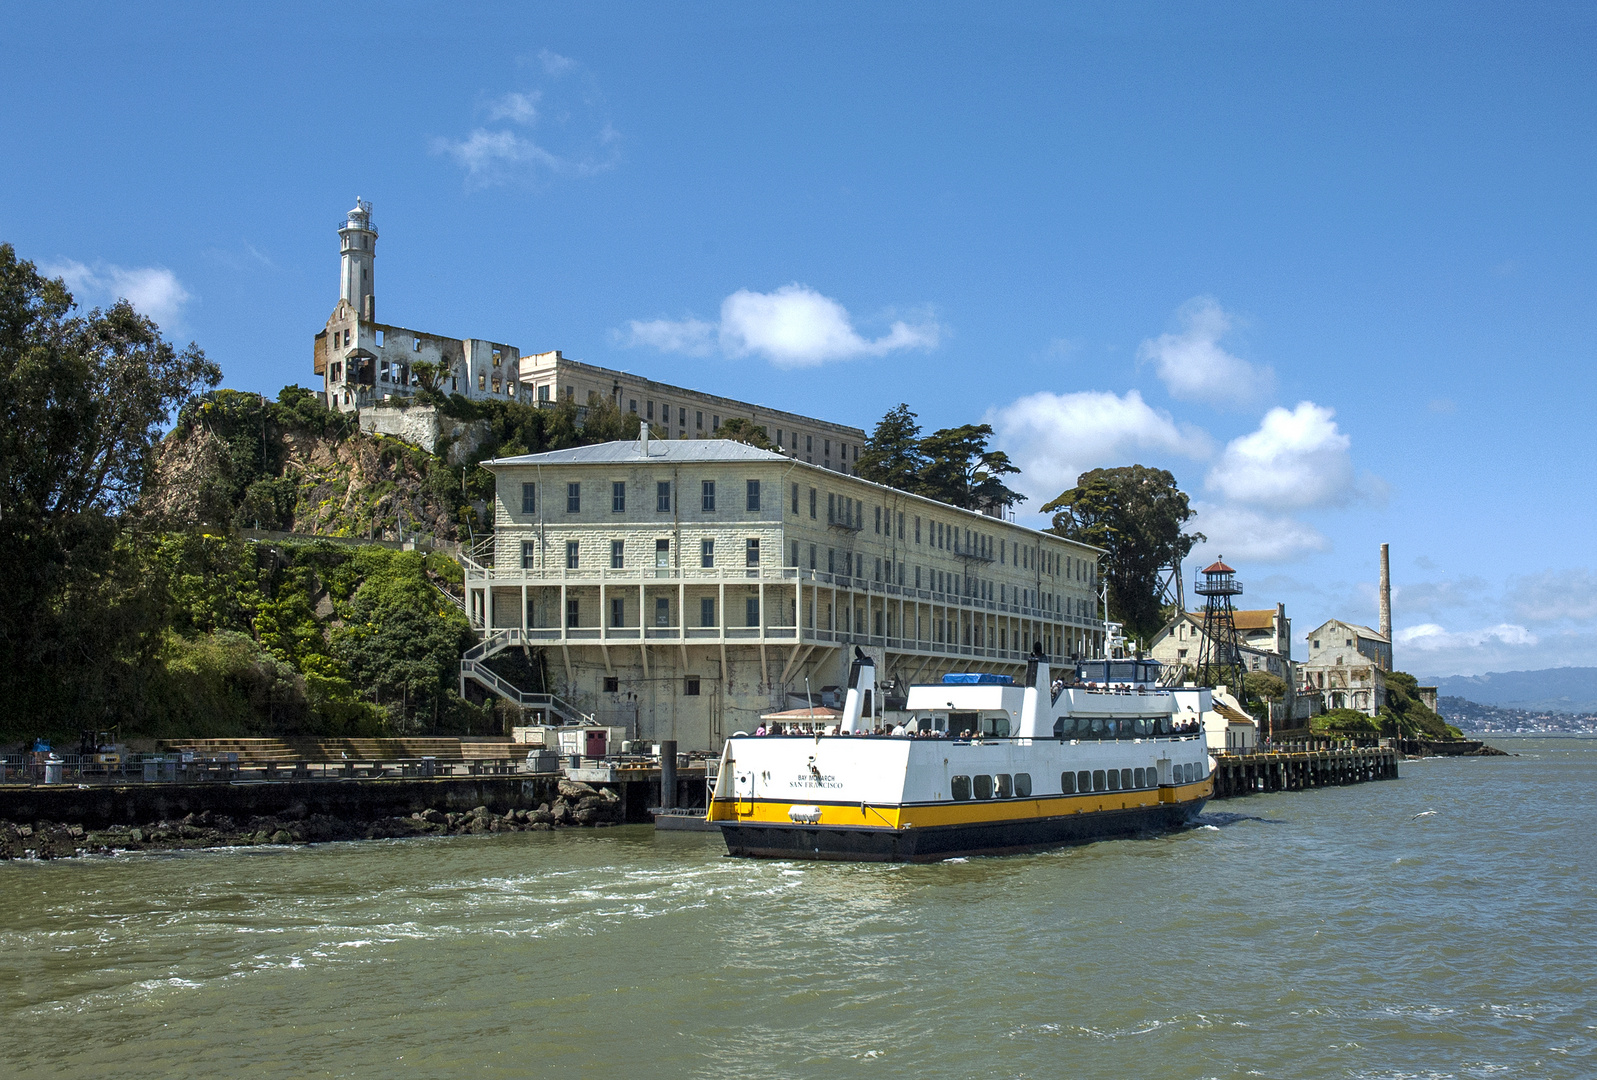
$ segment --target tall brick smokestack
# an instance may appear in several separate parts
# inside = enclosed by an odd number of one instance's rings
[[[1380,577],[1379,590],[1380,594],[1379,633],[1390,642],[1392,633],[1391,616],[1391,592],[1389,558],[1389,545],[1383,542],[1380,547]]]

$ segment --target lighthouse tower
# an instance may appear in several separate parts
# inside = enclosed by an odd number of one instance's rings
[[[1206,598],[1199,663],[1199,681],[1210,686],[1225,685],[1241,700],[1242,695],[1243,662],[1240,638],[1236,628],[1232,597],[1243,594],[1243,584],[1235,579],[1235,571],[1221,560],[1200,571],[1203,579],[1194,583],[1194,592]]]
[[[341,253],[341,272],[340,297],[354,308],[362,321],[375,322],[374,265],[377,230],[371,222],[371,204],[357,197],[356,205],[347,214],[339,229]]]

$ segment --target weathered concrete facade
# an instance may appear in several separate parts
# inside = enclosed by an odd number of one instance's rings
[[[767,436],[786,456],[841,472],[854,472],[865,437],[863,430],[641,377],[625,372],[567,359],[558,350],[523,357],[520,368],[524,400],[552,404],[568,400],[583,406],[598,401],[608,402],[649,424],[656,437],[671,439],[714,439],[724,422],[741,417],[765,429]]]
[[[1309,633],[1309,657],[1301,666],[1302,694],[1321,694],[1326,710],[1343,708],[1354,709],[1375,717],[1386,700],[1386,673],[1392,670],[1392,646],[1390,640],[1369,627],[1331,620]]]
[[[882,676],[907,686],[953,671],[1023,672],[1031,642],[1040,642],[1056,662],[1102,652],[1104,628],[1095,604],[1098,549],[907,494],[732,441],[649,439],[485,462],[498,478],[492,564],[467,561],[466,586],[472,618],[494,639],[543,650],[562,697],[604,723],[631,723],[634,738],[676,739],[683,748],[714,749],[733,730],[753,730],[761,714],[843,682],[855,645],[874,655]]]

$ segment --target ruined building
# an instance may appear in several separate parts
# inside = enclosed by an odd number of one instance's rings
[[[404,404],[431,376],[438,391],[478,399],[517,400],[546,407],[569,401],[581,410],[603,401],[650,423],[660,438],[713,439],[725,421],[741,417],[765,429],[768,438],[789,458],[844,473],[853,473],[866,435],[861,429],[657,381],[567,358],[558,349],[524,356],[516,346],[479,339],[446,337],[376,321],[374,271],[377,236],[370,203],[359,199],[338,227],[341,259],[340,300],[315,341],[313,367],[323,383],[324,400],[335,410],[356,411],[380,404]]]

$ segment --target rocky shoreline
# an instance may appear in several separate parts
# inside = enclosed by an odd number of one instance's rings
[[[77,824],[42,821],[23,823],[0,820],[0,860],[32,857],[43,860],[126,851],[184,850],[234,846],[279,845],[428,836],[454,836],[527,831],[546,831],[569,827],[608,827],[622,822],[621,798],[612,790],[561,779],[556,797],[534,809],[513,809],[497,814],[483,804],[461,814],[429,809],[402,816],[355,818],[310,813],[296,807],[277,814],[239,819],[207,811],[141,825],[87,829]]]

